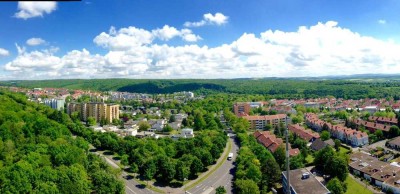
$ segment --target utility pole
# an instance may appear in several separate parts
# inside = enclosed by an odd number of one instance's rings
[[[288,127],[288,116],[286,116],[285,119],[286,128],[285,132],[286,144],[286,170],[287,186],[286,193],[289,194],[291,194],[290,183],[290,175],[289,173],[290,169],[290,165],[289,156],[290,158],[289,149],[289,142],[288,138],[289,134]]]

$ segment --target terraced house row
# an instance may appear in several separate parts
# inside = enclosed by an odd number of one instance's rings
[[[382,124],[380,123],[365,121],[361,119],[354,119],[353,122],[356,126],[358,129],[362,126],[366,128],[364,129],[371,131],[369,132],[373,133],[377,130],[380,130],[384,132],[389,132],[391,126],[389,125]]]
[[[307,130],[303,127],[298,124],[294,124],[296,125],[288,125],[288,129],[297,136],[304,140],[308,142],[312,142],[320,138],[320,135],[318,133],[308,130]]]
[[[366,145],[369,143],[368,134],[364,132],[359,131],[346,127],[342,125],[333,125],[320,119],[319,119],[317,115],[313,113],[307,113],[305,116],[305,120],[307,125],[311,128],[317,131],[322,131],[325,125],[330,133],[332,137],[341,140],[341,141],[353,146],[359,146]]]
[[[365,179],[372,185],[382,188],[382,190],[387,192],[390,190],[394,193],[400,193],[400,166],[390,164],[386,162],[381,161],[374,157],[373,157],[366,153],[361,152],[357,152],[350,155],[349,170],[354,175],[361,177]]]

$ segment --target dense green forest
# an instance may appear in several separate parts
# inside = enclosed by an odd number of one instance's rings
[[[97,156],[88,152],[89,146],[87,141],[80,137],[73,138],[68,125],[72,125],[72,121],[66,114],[54,110],[48,107],[27,101],[26,96],[0,91],[0,193],[111,193],[124,193],[124,186],[122,182],[117,179],[118,172],[115,172]]]
[[[107,91],[111,90],[116,91],[120,91],[146,93],[154,94],[155,93],[170,93],[182,91],[193,91],[205,94],[219,92],[241,94],[258,94],[267,96],[273,98],[310,98],[331,96],[348,99],[351,98],[356,99],[369,97],[370,98],[382,98],[390,96],[400,98],[400,82],[398,78],[394,77],[389,78],[357,79],[332,79],[328,80],[318,79],[285,79],[281,78],[257,79],[229,79],[207,80],[193,80],[189,79],[175,80],[145,80],[123,79],[102,79],[80,80],[52,80],[30,81],[6,81],[0,82],[0,85],[7,86],[15,86],[31,88],[38,87],[49,87],[90,90]]]

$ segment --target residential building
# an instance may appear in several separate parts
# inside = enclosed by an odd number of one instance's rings
[[[183,92],[184,95],[188,98],[194,98],[194,93],[192,92]]]
[[[354,174],[367,180],[371,184],[375,186],[380,187],[385,191],[391,189],[395,193],[400,193],[400,176],[396,176],[400,173],[400,166],[394,165],[381,161],[376,158],[371,156],[367,153],[361,152],[357,152],[350,155],[349,169],[350,173]]]
[[[300,154],[300,150],[297,148],[293,148],[295,149],[289,149],[289,155],[290,157],[294,156],[298,156],[296,155]]]
[[[67,107],[67,113],[71,115],[74,112],[79,112],[83,121],[87,121],[87,118],[92,117],[97,121],[95,122],[99,122],[103,119],[109,123],[110,123],[115,119],[119,119],[119,105],[115,104],[108,104],[100,102],[92,102],[90,103],[69,103]]]
[[[138,133],[138,129],[134,128],[129,128],[122,131],[124,132],[126,136],[136,136]]]
[[[88,114],[87,109],[87,103],[69,103],[67,106],[67,114],[71,115],[72,113],[77,112],[80,114],[81,120],[86,121],[87,121]]]
[[[183,123],[177,121],[175,122],[169,123],[167,124],[175,130],[177,130],[181,128],[182,124]]]
[[[397,118],[393,118],[383,117],[370,116],[368,119],[370,121],[371,121],[382,124],[391,125],[396,125],[398,124],[398,120]]]
[[[335,143],[333,139],[330,139],[323,141],[328,145],[332,147],[336,146],[335,145]]]
[[[355,119],[354,118],[353,123],[355,123],[357,128],[363,126],[372,133],[373,133],[377,130],[380,130],[384,132],[389,132],[391,126],[379,123],[372,122],[361,120],[363,119]]]
[[[183,120],[184,119],[188,117],[188,115],[186,114],[178,113],[180,114],[175,114],[174,116],[176,121],[178,122],[182,122]]]
[[[261,144],[271,152],[275,152],[277,148],[283,144],[283,140],[281,138],[277,138],[275,135],[270,133],[270,131],[258,131],[258,130],[252,134],[256,138],[257,142]],[[299,154],[300,153],[299,149],[291,149],[290,147],[289,151],[289,155],[291,156],[295,156]]]
[[[304,102],[304,107],[307,108],[311,108],[318,109],[320,106],[320,104],[316,102],[306,102],[305,104]]]
[[[330,191],[320,182],[317,179],[311,172],[304,168],[300,169],[290,170],[290,193],[293,194],[330,194]],[[282,171],[282,184],[283,190],[286,194],[288,187],[287,179],[286,175],[287,175],[286,171]]]
[[[44,100],[44,104],[51,107],[52,108],[58,110],[63,110],[64,108],[65,103],[65,99],[60,98],[57,98],[53,99],[48,99]]]
[[[251,108],[259,108],[263,106],[265,104],[262,102],[249,102]]]
[[[249,121],[250,127],[248,128],[255,130],[264,130],[266,125],[271,125],[274,127],[280,124],[281,123],[284,125],[286,125],[288,121],[286,120],[289,119],[286,114],[278,114],[276,115],[255,116],[245,116],[241,117]]]
[[[127,129],[131,128],[135,129],[137,128],[138,130],[139,126],[139,121],[135,121],[131,119],[130,119],[124,123],[124,128]]]
[[[183,129],[182,129],[181,133],[181,137],[186,138],[193,138],[194,136],[193,129],[189,128],[185,128]]]
[[[235,103],[233,106],[234,114],[237,116],[245,115],[249,115],[251,108],[249,103]]]
[[[307,130],[303,127],[298,124],[294,124],[292,125],[288,125],[288,129],[294,134],[304,140],[308,142],[312,142],[320,138],[320,136],[319,134],[309,130]]]
[[[253,135],[257,140],[257,141],[270,151],[273,152],[275,152],[278,147],[283,143],[283,140],[281,138],[277,138],[274,134],[272,134],[268,131],[264,131],[262,132],[257,130]]]
[[[328,147],[328,144],[320,139],[316,139],[310,146],[311,149],[315,151],[318,151],[326,147],[327,145]]]
[[[393,149],[400,150],[400,136],[398,137],[397,137],[387,143],[387,147],[389,147]]]
[[[317,131],[321,131],[324,126],[326,126],[332,137],[340,140],[344,142],[353,146],[360,146],[367,145],[369,141],[368,138],[368,134],[364,132],[355,130],[341,125],[333,125],[330,123],[320,120],[317,115],[316,115],[312,113],[309,113],[305,115],[306,120],[306,124],[313,129]]]
[[[323,125],[327,122],[325,122],[319,119],[317,115],[315,114],[310,113],[306,113],[305,116],[305,123],[314,130],[319,132],[323,130],[322,129]]]
[[[385,182],[383,182],[382,186],[382,190],[387,191],[391,190],[393,192],[391,193],[399,194],[400,192],[400,176],[393,176],[389,177]]]
[[[169,122],[165,119],[152,119],[148,121],[151,126],[151,130],[154,131],[162,131],[164,128],[168,123]]]
[[[365,107],[361,110],[369,112],[371,114],[373,114],[378,111],[378,107],[376,106],[367,106]]]
[[[91,129],[93,129],[93,131],[98,132],[102,132],[103,133],[107,131],[102,128],[104,127],[98,126],[90,126]]]

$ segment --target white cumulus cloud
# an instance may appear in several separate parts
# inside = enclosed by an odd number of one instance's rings
[[[93,41],[97,45],[114,51],[119,50],[127,50],[131,49],[152,44],[155,39],[158,39],[163,41],[167,41],[176,37],[181,37],[183,41],[191,42],[195,42],[202,39],[201,37],[192,33],[191,29],[183,29],[179,30],[173,27],[166,25],[160,29],[160,28],[150,31],[143,29],[137,28],[133,26],[116,30],[115,27],[111,27],[108,33],[104,32],[95,37]]]
[[[200,27],[206,25],[222,25],[227,23],[229,18],[229,17],[221,13],[211,14],[212,13],[207,13],[203,15],[203,19],[201,21],[195,22],[185,22],[184,25],[186,27]]]
[[[27,40],[26,43],[27,45],[32,46],[36,46],[46,43],[46,41],[40,38],[31,38]]]
[[[118,29],[112,27],[109,31],[100,33],[93,40],[95,44],[106,49],[105,55],[93,54],[85,49],[71,51],[62,56],[57,56],[54,50],[44,50],[27,52],[25,48],[17,46],[18,54],[16,58],[5,65],[5,69],[9,78],[20,79],[81,78],[107,78],[114,77],[137,78],[226,78],[249,77],[288,77],[311,76],[344,75],[370,73],[400,73],[400,45],[392,41],[384,41],[354,32],[349,29],[340,27],[336,21],[330,21],[310,26],[301,26],[295,31],[267,30],[259,34],[245,33],[232,42],[213,47],[203,46],[192,43],[184,43],[180,45],[168,45],[168,42],[163,42],[177,37],[189,40],[197,39],[189,29],[177,29],[167,25],[160,29],[148,30],[137,28],[132,26]]]
[[[57,2],[49,2],[51,1],[46,2],[28,1],[21,1],[19,2],[18,3],[18,9],[19,11],[14,15],[16,18],[27,19],[35,17],[43,17],[43,14],[49,14],[57,9]]]
[[[379,22],[377,23],[382,24],[386,24],[386,20],[381,19],[377,21]]]
[[[196,42],[199,40],[201,40],[201,37],[192,33],[193,32],[189,29],[184,29],[178,30],[174,27],[171,27],[167,25],[164,26],[164,27],[160,29],[152,30],[153,35],[161,40],[166,41],[178,36],[181,37],[184,41],[191,42]]]
[[[9,51],[3,48],[0,48],[0,56],[7,56],[11,53]]]

